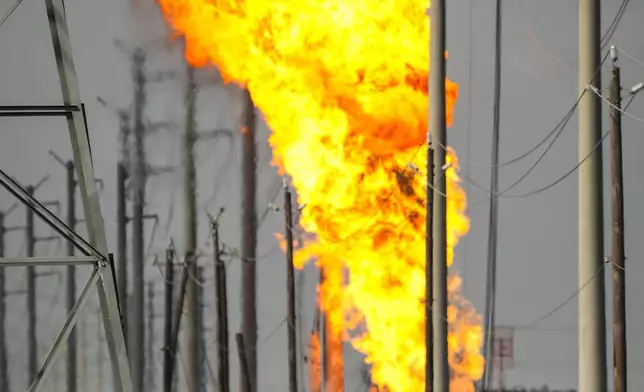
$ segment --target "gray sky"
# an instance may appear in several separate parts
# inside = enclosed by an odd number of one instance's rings
[[[501,162],[516,157],[539,142],[561,119],[577,98],[577,1],[533,0],[508,0],[504,3],[503,80],[501,115]],[[554,188],[528,198],[501,198],[499,224],[497,324],[524,326],[552,310],[574,293],[577,286],[577,177],[575,173]],[[101,200],[109,240],[113,249],[115,229],[115,172],[118,121],[114,112],[96,103],[98,94],[116,106],[127,106],[131,100],[129,60],[112,44],[115,37],[127,42],[162,29],[153,11],[142,30],[134,31],[128,2],[66,1],[69,27],[82,98],[86,104],[97,177],[106,181]],[[493,1],[453,0],[448,6],[448,74],[461,88],[454,123],[448,134],[449,141],[461,158],[462,173],[488,187],[492,119],[493,77]],[[60,93],[43,1],[25,0],[0,30],[0,103],[5,104],[59,104]],[[506,371],[506,385],[577,387],[577,299],[540,323],[515,332],[515,367]],[[41,200],[64,199],[64,171],[46,153],[50,149],[67,158],[70,152],[66,125],[62,119],[1,119],[0,167],[24,183],[34,183],[47,173],[52,177],[39,193]],[[644,214],[640,212],[644,183],[636,179],[644,158],[639,157],[642,124],[624,117],[624,132],[626,227],[629,388],[644,389],[644,340],[638,336],[644,328],[644,320],[636,301],[644,295],[644,287],[635,284],[644,274],[636,255],[644,251],[635,233],[644,229]],[[160,273],[150,264],[154,253],[162,254],[172,235],[181,250],[180,129],[148,137],[147,154],[151,163],[177,165],[178,171],[149,180],[147,213],[159,213],[161,220],[147,261],[146,280],[157,281],[158,300],[161,292]],[[238,139],[232,151],[225,142],[203,142],[198,149],[200,211],[225,206],[222,241],[234,247],[239,243],[240,167]],[[260,256],[267,255],[258,263],[260,342],[280,325],[285,314],[285,283],[283,259],[272,234],[283,229],[281,213],[269,213],[260,231]],[[488,203],[471,204],[472,231],[458,249],[456,267],[464,275],[466,296],[482,311],[484,298]],[[525,193],[556,181],[577,163],[577,120],[575,115],[544,161],[509,194]],[[40,335],[44,356],[64,318],[64,281],[51,276],[39,282]],[[260,381],[267,392],[286,389],[286,328],[282,327],[259,348]],[[234,90],[208,86],[199,95],[199,122],[203,129],[234,125],[237,109]],[[9,317],[12,378],[16,388],[24,385],[25,311],[22,297],[9,299]],[[148,116],[155,120],[181,121],[181,83],[177,81],[148,87]],[[644,4],[632,2],[611,42],[644,61],[644,48],[637,37],[642,31],[638,23]],[[268,131],[262,127],[259,144],[260,161],[258,204],[261,213],[277,189],[275,170],[269,166],[270,152],[265,142]],[[239,326],[239,265],[234,262],[229,265],[231,332]],[[315,273],[306,269],[302,320],[305,331],[311,328]],[[644,78],[644,66],[621,56],[622,80],[626,89]],[[537,159],[537,154],[501,170],[501,189],[515,181]],[[158,70],[178,67],[178,57],[159,52],[150,54],[149,69]],[[351,354],[347,370],[347,391],[357,387],[359,357]],[[610,23],[621,1],[604,1],[603,14],[604,27]],[[95,345],[89,345],[86,369],[89,378],[96,376]],[[24,285],[24,270],[11,270],[9,287],[18,290]],[[95,342],[96,322],[93,315],[84,318],[88,339]],[[199,245],[208,250],[207,222],[201,218]],[[485,199],[486,193],[465,183],[470,201]],[[9,238],[9,254],[18,252],[23,241],[19,233]],[[637,98],[628,110],[636,116],[644,110],[644,100]],[[8,224],[21,225],[25,214],[21,209],[12,215]],[[0,193],[0,208],[7,208],[13,201],[7,193]],[[156,352],[161,349],[161,319],[156,325]],[[56,251],[56,243],[39,245],[40,254]],[[610,218],[608,185],[605,181],[606,219]],[[218,181],[220,190],[213,202],[213,177]],[[13,1],[1,0],[1,10],[7,9]],[[45,225],[39,225],[39,235],[48,235]],[[608,169],[607,149],[604,145],[606,173]],[[236,360],[231,361],[235,378],[237,373]],[[604,253],[611,248],[608,234]],[[471,2],[474,22],[469,26]],[[214,291],[210,280],[204,289]],[[610,319],[610,300],[606,308]],[[211,309],[206,317],[212,322]]]

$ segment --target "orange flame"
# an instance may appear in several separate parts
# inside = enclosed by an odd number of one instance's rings
[[[317,238],[304,243],[294,257],[299,268],[314,257],[320,267],[348,270],[349,280],[340,287],[325,287],[319,304],[372,367],[372,382],[386,392],[416,392],[424,388],[424,252],[425,183],[409,166],[426,167],[425,154],[420,153],[427,128],[428,99],[427,94],[429,24],[426,15],[427,2],[418,0],[158,0],[169,24],[186,39],[186,59],[194,66],[216,65],[225,79],[247,88],[272,131],[269,141],[273,149],[273,163],[291,176],[300,204],[306,204],[300,221],[303,228]],[[482,331],[480,318],[460,293],[460,278],[453,274],[449,279],[448,343],[453,392],[472,392],[473,382],[481,377],[484,360],[480,354]],[[461,188],[456,153],[449,148],[447,161],[453,164],[446,172],[448,265],[452,264],[456,244],[469,231],[466,197]],[[450,124],[458,92],[457,84],[447,81],[446,89],[447,119]]]
[[[309,363],[309,383],[311,392],[322,392],[321,384],[322,385],[321,361],[322,359],[321,344],[318,330],[314,330],[310,336],[309,345],[309,353],[308,357]]]

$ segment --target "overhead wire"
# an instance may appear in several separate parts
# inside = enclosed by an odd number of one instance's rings
[[[620,54],[625,56],[634,62],[641,66],[644,66],[644,62],[643,61],[638,59],[634,56],[630,54],[626,51],[620,47],[615,46],[619,53]]]
[[[624,115],[631,118],[632,119],[643,124],[644,124],[644,120],[631,114],[623,109],[618,107],[614,104],[607,98],[602,95],[597,89],[592,87],[588,88],[604,102],[610,106],[612,108],[618,111]]]
[[[0,27],[3,25],[18,7],[22,2],[24,0],[16,0],[0,19]]]
[[[490,195],[498,196],[506,198],[522,198],[531,196],[542,192],[553,187],[568,177],[584,162],[592,155],[593,151],[574,167],[571,171],[567,172],[564,176],[549,184],[543,187],[526,193],[518,194],[506,194],[527,177],[543,159],[548,151],[553,147],[554,143],[558,138],[564,128],[568,123],[574,112],[578,106],[582,98],[589,88],[585,88],[580,95],[573,106],[555,128],[557,132],[556,136],[537,160],[520,178],[500,192],[495,192],[480,185],[467,176],[463,176],[465,180],[470,182],[476,187],[484,191]],[[603,58],[592,79],[594,79],[601,70],[609,55],[608,51]],[[478,203],[491,200],[490,198],[478,199],[470,202],[470,204]],[[444,197],[448,197],[448,195],[441,195]],[[440,147],[446,148],[444,145]]]
[[[618,26],[624,15],[626,8],[631,0],[623,0],[613,20],[609,26],[606,32],[600,41],[600,48],[603,49],[609,44],[609,42],[616,31]]]
[[[486,279],[485,321],[484,330],[487,334],[483,349],[486,366],[482,382],[482,390],[487,390],[494,367],[490,357],[494,357],[494,351],[492,340],[494,335],[495,321],[496,285],[496,266],[498,235],[498,198],[494,194],[490,199],[488,237],[488,247]],[[494,85],[493,126],[492,155],[491,160],[493,165],[497,165],[499,160],[500,122],[501,85],[502,47],[502,6],[501,0],[496,0],[495,13],[495,40]],[[495,193],[498,189],[499,167],[494,167],[490,177],[490,188]],[[557,140],[556,136],[551,145]]]

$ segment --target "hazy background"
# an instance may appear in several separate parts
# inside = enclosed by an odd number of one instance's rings
[[[554,188],[529,198],[500,198],[497,324],[515,326],[515,367],[506,371],[506,384],[577,388],[577,299],[543,321],[528,328],[521,328],[558,306],[575,292],[577,284],[577,177],[575,173]],[[503,82],[501,116],[501,162],[516,157],[539,142],[559,122],[577,98],[577,2],[552,0],[507,0],[503,2]],[[106,183],[100,197],[111,251],[115,251],[115,210],[118,119],[114,111],[96,103],[99,95],[115,107],[128,107],[132,93],[129,59],[112,44],[115,38],[134,43],[135,37],[156,35],[163,41],[163,27],[153,6],[140,5],[143,16],[134,21],[128,1],[67,0],[66,8],[81,96],[87,108],[96,175]],[[493,0],[453,0],[448,3],[448,77],[460,84],[460,97],[448,138],[461,157],[462,174],[487,187],[489,182],[493,89]],[[0,29],[0,104],[60,104],[60,91],[44,4],[41,0],[25,0]],[[624,116],[627,290],[629,389],[644,389],[643,315],[637,302],[644,297],[644,287],[637,284],[644,274],[641,258],[644,244],[639,237],[644,225],[644,185],[638,170],[644,166],[642,124]],[[272,234],[283,230],[282,214],[269,211],[259,233],[258,265],[259,375],[263,391],[286,390],[285,276],[283,259]],[[47,153],[51,148],[64,158],[71,157],[67,129],[63,118],[0,118],[0,167],[26,184],[35,183],[47,173],[52,177],[37,193],[41,201],[65,199],[65,173]],[[182,253],[181,126],[148,137],[146,149],[150,163],[177,166],[174,172],[149,179],[146,212],[160,214],[160,222],[147,252],[146,280],[156,282],[156,315],[162,315],[161,274],[151,263],[155,254],[161,257],[172,236]],[[200,222],[199,247],[208,251],[208,226],[203,208],[225,207],[221,234],[223,243],[237,248],[240,229],[240,139],[232,147],[225,141],[202,142],[198,147]],[[465,294],[482,312],[484,305],[488,202],[473,202],[469,208],[473,230],[458,249],[456,267],[465,278]],[[576,114],[545,160],[509,194],[527,193],[559,179],[578,162]],[[64,277],[41,277],[38,283],[39,336],[43,359],[64,320]],[[23,296],[11,295],[8,301],[11,380],[15,390],[26,389],[26,310]],[[235,125],[238,108],[235,88],[202,87],[198,99],[200,130]],[[96,310],[94,296],[79,328],[86,340],[83,390],[97,390],[100,384],[109,389],[109,365],[104,361],[103,380],[99,379]],[[182,121],[182,81],[178,80],[148,86],[147,116],[156,121]],[[611,42],[644,61],[641,20],[644,4],[632,1]],[[279,180],[269,162],[271,153],[266,143],[267,129],[261,126],[258,143],[259,169],[258,209],[261,214],[278,189]],[[239,300],[240,264],[234,259],[228,266],[231,334],[240,324]],[[311,329],[316,275],[311,267],[305,270],[301,320],[305,332]],[[180,53],[168,54],[160,46],[148,55],[148,70],[180,69]],[[626,90],[644,78],[644,66],[621,56],[622,80]],[[537,154],[501,170],[501,189],[514,182],[536,160]],[[360,356],[349,355],[346,372],[346,391],[355,390],[359,384]],[[207,322],[212,325],[214,292],[210,260],[202,260],[206,266]],[[603,32],[611,22],[621,1],[603,1]],[[25,269],[9,270],[9,290],[24,289]],[[24,250],[23,233],[17,232],[7,237],[9,256]],[[161,317],[155,324],[156,377],[160,386]],[[64,390],[62,359],[51,381],[51,390]],[[40,256],[64,251],[64,244],[39,243]],[[464,182],[470,201],[485,199],[488,194]],[[23,208],[10,214],[7,225],[24,225]],[[643,118],[644,98],[636,98],[628,111]],[[14,202],[8,194],[0,191],[0,209],[7,209]],[[214,332],[208,331],[205,347],[214,355]],[[44,223],[37,227],[38,236],[51,235]],[[233,379],[237,378],[236,353],[231,356]],[[605,185],[606,216],[609,220],[608,180]],[[14,1],[0,0],[1,15]],[[146,226],[146,242],[151,238],[153,223]],[[608,325],[609,363],[612,334]],[[609,169],[605,145],[605,172]],[[605,255],[611,249],[608,234]],[[79,272],[78,291],[84,285]],[[610,300],[606,312],[610,320]]]

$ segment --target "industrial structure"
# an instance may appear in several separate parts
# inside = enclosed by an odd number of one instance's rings
[[[88,300],[92,288],[97,287],[101,312],[112,370],[114,391],[123,392],[133,392],[124,336],[122,320],[116,287],[114,261],[108,249],[92,159],[85,109],[80,97],[63,0],[46,0],[45,2],[62,94],[62,105],[0,106],[0,117],[48,116],[66,118],[73,154],[76,180],[80,193],[88,234],[88,241],[79,235],[8,174],[0,168],[0,184],[37,216],[44,221],[61,236],[72,244],[81,256],[6,258],[0,259],[0,267],[26,267],[31,270],[36,266],[83,266],[93,269],[88,281],[78,295],[67,319],[39,371],[35,372],[29,392],[46,391],[45,383],[53,368],[53,363],[62,352],[67,340],[71,335],[81,310]]]

